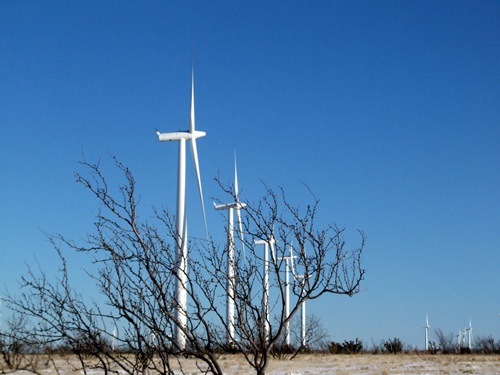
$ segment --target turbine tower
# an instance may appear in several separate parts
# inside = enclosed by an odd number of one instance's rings
[[[186,141],[191,141],[191,148],[197,180],[207,238],[208,234],[203,197],[198,158],[196,139],[205,136],[206,133],[195,129],[194,94],[194,70],[192,70],[191,101],[190,121],[189,130],[183,131],[164,133],[156,131],[159,142],[170,141],[179,141],[178,165],[177,204],[176,229],[176,275],[175,298],[177,303],[175,314],[174,337],[175,343],[180,350],[184,350],[186,345],[186,337],[185,333],[187,321],[187,291],[186,287],[187,281],[187,239],[186,200]]]
[[[428,331],[430,327],[428,321],[428,317],[426,314],[426,322],[424,327],[425,329],[425,351],[428,351],[429,347],[428,349],[429,342],[428,335]]]
[[[456,336],[457,338],[457,343],[459,352],[462,347],[462,343],[463,335],[462,337],[462,332],[459,328],[458,335]]]
[[[270,329],[270,318],[269,295],[269,247],[271,246],[271,250],[274,255],[273,245],[275,241],[273,235],[271,238],[264,240],[254,240],[255,245],[264,245],[263,278],[263,299],[262,303],[263,309],[263,315],[265,320],[264,325],[264,336],[268,341]]]
[[[240,210],[246,207],[246,203],[242,203],[239,199],[236,154],[235,155],[234,164],[235,162],[234,178],[235,176],[234,188],[235,202],[222,204],[214,204],[216,210],[228,210],[227,245],[228,250],[227,259],[227,286],[226,309],[226,316],[227,336],[226,340],[229,345],[234,342],[234,324],[235,308],[234,304],[235,296],[235,279],[234,275],[235,263],[234,257],[235,253],[234,225],[233,213],[236,209],[237,215],[239,236],[244,250],[244,245],[241,215]]]
[[[293,252],[292,244],[290,244],[290,255],[279,258],[277,260],[285,260],[285,318],[288,319],[290,312],[289,313],[290,305],[290,282],[289,280],[290,266],[289,262],[293,262],[294,257]],[[288,320],[285,326],[285,341],[286,345],[290,345],[290,323]]]
[[[305,298],[301,303],[301,346],[305,348],[307,344],[306,331],[306,303]],[[297,257],[292,255],[293,250],[291,246],[290,250],[290,254],[292,258],[291,266],[292,274],[295,280],[299,281],[301,289],[300,297],[303,298],[305,294],[305,287],[306,281],[308,277],[306,274],[296,275],[294,265],[293,259]]]
[[[469,326],[466,330],[468,335],[468,349],[471,350],[472,350],[472,327],[471,320],[469,320]]]
[[[114,351],[115,350],[116,342],[117,328],[115,323],[115,326],[113,330],[111,346],[112,351]]]

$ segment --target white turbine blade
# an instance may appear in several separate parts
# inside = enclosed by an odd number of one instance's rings
[[[238,226],[239,237],[241,242],[243,255],[245,263],[246,263],[246,257],[245,246],[243,230],[242,221],[241,216],[240,209],[238,209],[236,210],[237,214]]]
[[[295,257],[293,255],[293,245],[294,244],[290,243],[290,255],[291,271],[294,278],[297,278],[297,276],[295,272],[295,265],[294,267],[295,260],[294,262]]]
[[[192,84],[191,103],[190,122],[190,127],[189,129],[190,133],[194,133],[195,129],[195,119],[194,100],[194,69],[192,72]]]
[[[274,245],[275,242],[274,237],[274,229],[273,231],[273,236],[271,240],[268,242],[270,243],[271,257],[272,262],[275,263],[276,261],[276,255]]]
[[[200,197],[202,208],[203,217],[205,226],[206,235],[207,241],[208,239],[208,228],[206,218],[204,203],[202,187],[201,180],[197,149],[196,142],[196,138],[192,138],[194,139],[191,139],[191,147],[196,174],[197,178],[198,186]]]
[[[242,223],[241,214],[240,210],[241,208],[238,204],[236,209],[237,213],[238,227],[239,235],[242,246],[243,254],[245,261],[246,261],[245,247],[244,240],[243,230]],[[238,179],[237,168],[236,155],[236,151],[234,151],[234,163],[235,167],[234,171],[235,179],[234,184],[236,203],[239,203],[239,196]]]
[[[236,151],[234,151],[234,172],[235,178],[234,185],[236,202],[240,203],[239,202],[239,192],[238,183],[237,166],[236,155]]]
[[[203,216],[205,227],[207,241],[208,239],[208,228],[206,218],[204,203],[202,188],[200,173],[196,140],[195,121],[194,96],[194,67],[192,70],[192,86],[191,101],[190,124],[189,131],[192,135],[191,142],[191,147],[192,153],[197,179],[202,209]],[[206,134],[197,132],[201,134],[198,136],[203,136]]]

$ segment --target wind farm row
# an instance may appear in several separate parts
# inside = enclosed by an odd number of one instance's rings
[[[472,334],[473,328],[471,319],[469,319],[469,326],[458,330],[458,334],[455,336],[457,340],[457,347],[459,350],[466,349],[470,352],[473,348],[473,339]],[[430,347],[429,334],[429,330],[430,326],[427,314],[424,328],[425,330],[425,351],[429,351]]]
[[[179,324],[174,327],[174,336],[178,347],[184,348],[186,344],[185,332],[188,313],[187,308],[187,294],[186,289],[188,273],[188,220],[186,210],[186,141],[190,142],[199,195],[207,240],[209,236],[206,217],[197,145],[197,140],[205,136],[205,132],[197,129],[195,123],[194,69],[191,73],[191,96],[189,130],[163,133],[156,129],[158,141],[163,142],[178,141],[177,205],[176,210],[176,241],[175,245],[176,263],[176,298],[178,302],[176,313],[176,318]],[[235,267],[241,266],[235,262],[236,242],[235,238],[239,239],[240,248],[242,259],[246,260],[244,232],[241,212],[248,205],[240,200],[237,165],[235,151],[234,156],[234,189],[233,193],[234,201],[226,203],[213,204],[216,211],[227,211],[227,226],[226,293],[225,301],[226,313],[226,341],[229,346],[237,339],[235,335],[235,289],[236,285],[235,274]],[[271,320],[269,305],[270,284],[269,277],[269,262],[278,260],[284,262],[285,268],[285,280],[283,285],[285,290],[285,317],[290,315],[290,284],[295,283],[302,287],[306,281],[307,275],[297,273],[292,244],[290,244],[289,255],[274,259],[276,255],[274,250],[275,242],[274,234],[271,233],[268,238],[254,240],[253,245],[263,246],[262,279],[262,306],[265,319],[264,328],[267,336],[269,332],[269,325]],[[456,338],[458,347],[472,349],[472,323],[469,319],[469,326],[459,330]],[[305,301],[301,304],[301,345],[306,346],[306,308]],[[429,321],[426,315],[425,327],[425,351],[429,350]],[[285,331],[285,343],[290,346],[290,323],[288,320]]]
[[[158,141],[163,142],[178,141],[179,146],[178,157],[176,228],[176,242],[175,246],[176,256],[176,292],[175,297],[178,302],[176,313],[177,323],[174,328],[174,338],[178,347],[184,349],[186,345],[187,300],[188,250],[188,221],[186,211],[186,141],[190,141],[192,155],[197,181],[206,234],[208,241],[208,232],[196,140],[203,137],[207,134],[196,129],[195,123],[194,84],[194,71],[192,71],[190,117],[189,130],[163,133],[156,129]],[[227,335],[226,340],[228,345],[234,344],[235,336],[234,328],[235,320],[234,292],[235,284],[235,238],[234,211],[236,211],[238,236],[240,240],[243,259],[246,259],[244,234],[241,216],[241,210],[245,209],[246,203],[240,201],[239,195],[237,165],[235,152],[234,161],[234,193],[235,201],[230,203],[214,204],[215,210],[228,210],[227,233],[227,268],[226,325]],[[269,252],[274,261],[275,255],[274,247],[275,241],[273,235],[263,240],[254,240],[254,245],[264,245],[263,266],[263,294],[262,305],[264,313],[265,336],[269,335],[270,316],[269,297],[270,290],[269,273]],[[285,261],[285,281],[286,297],[285,316],[289,317],[290,295],[290,271],[294,280],[299,282],[303,286],[306,279],[306,275],[300,275],[295,272],[293,249],[290,244],[290,255],[279,259]],[[306,346],[306,308],[304,300],[301,305],[301,345]],[[290,322],[286,322],[285,343],[290,346]]]

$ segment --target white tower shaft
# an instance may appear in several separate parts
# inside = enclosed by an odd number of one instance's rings
[[[290,255],[278,258],[278,260],[285,260],[285,310],[284,314],[286,319],[288,319],[290,314],[290,270],[293,274],[293,261],[294,257],[292,253],[292,247],[290,247]],[[287,321],[285,325],[285,341],[286,345],[290,345],[291,341],[290,325],[290,321]]]
[[[185,194],[186,188],[186,160],[185,139],[181,138],[179,141],[179,149],[178,180],[177,203],[177,220],[176,263],[177,265],[176,270],[175,297],[177,304],[175,314],[177,322],[174,329],[174,338],[178,347],[184,350],[186,343],[186,338],[184,330],[187,322],[187,292],[186,288],[187,280],[187,224],[185,212],[186,202],[186,198]]]
[[[290,294],[289,287],[290,289],[289,280],[289,259],[285,259],[286,264],[285,265],[285,288],[286,286],[285,295],[285,315],[286,319],[288,319],[290,314],[289,309],[290,311]],[[290,321],[287,321],[285,328],[286,332],[286,334],[285,341],[286,345],[290,345]]]
[[[429,327],[428,318],[426,314],[426,324],[424,328],[425,328],[425,351],[428,351],[429,340],[428,337],[428,331]]]
[[[229,344],[234,341],[234,321],[235,309],[234,300],[235,296],[234,285],[235,281],[234,274],[234,229],[233,210],[231,207],[228,211],[228,245],[227,278],[227,299],[226,303],[227,309],[226,313],[227,325],[227,343]]]
[[[306,334],[306,305],[305,300],[304,300],[301,305],[301,330],[302,346],[305,347],[306,347],[307,343]]]
[[[264,287],[264,302],[263,300],[264,310],[265,324],[264,328],[265,336],[267,339],[269,336],[270,329],[269,325],[270,321],[269,297],[269,258],[268,260],[269,254],[269,249],[267,241],[265,244],[264,257],[264,263],[263,267],[264,273],[264,279],[263,283]]]
[[[269,240],[254,240],[255,244],[264,244],[263,267],[263,292],[262,305],[263,313],[262,313],[264,321],[263,324],[264,336],[267,340],[269,339],[270,325],[270,319],[269,296]]]

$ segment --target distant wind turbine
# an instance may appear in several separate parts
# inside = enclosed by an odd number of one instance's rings
[[[234,342],[234,321],[235,309],[234,305],[235,293],[235,285],[234,270],[235,264],[234,255],[235,251],[233,211],[236,210],[237,214],[239,236],[244,250],[244,243],[241,216],[240,210],[246,207],[246,203],[242,203],[239,199],[236,154],[235,156],[234,164],[235,162],[234,178],[235,176],[234,188],[235,202],[222,204],[214,204],[216,210],[228,210],[227,247],[228,247],[227,262],[227,286],[226,309],[227,339],[227,343],[230,344]]]
[[[112,339],[111,348],[113,352],[115,349],[116,341],[117,329],[116,324],[113,330]]]
[[[187,281],[187,240],[186,199],[186,141],[191,141],[191,148],[197,180],[207,238],[208,234],[201,182],[196,139],[205,136],[206,133],[195,129],[194,92],[194,69],[192,72],[191,105],[190,120],[189,130],[176,132],[164,133],[156,131],[159,142],[170,141],[179,141],[178,166],[177,203],[176,230],[176,282],[175,297],[177,304],[175,313],[176,321],[174,328],[174,339],[179,349],[184,351],[186,343],[185,331],[187,322],[187,291],[186,287]]]
[[[472,350],[472,324],[470,319],[469,322],[469,327],[466,329],[468,337],[468,346],[469,350]]]
[[[305,298],[301,303],[301,346],[305,348],[307,344],[306,335],[306,303]],[[292,256],[291,268],[294,279],[299,281],[301,289],[301,298],[303,298],[305,294],[305,287],[306,281],[309,276],[305,274],[297,275],[295,273],[293,258],[295,258],[292,253],[293,253],[293,249],[291,246],[290,250],[291,258]]]
[[[463,346],[463,342],[465,334],[465,331],[463,332],[459,329],[457,337],[458,348],[459,352],[460,350]]]
[[[294,257],[293,252],[292,244],[290,244],[290,255],[279,258],[277,260],[285,260],[285,318],[288,319],[290,312],[289,313],[290,305],[290,290],[289,292],[290,285],[289,276],[290,270],[290,266],[289,262],[293,262]],[[285,341],[286,345],[290,345],[290,322],[288,321],[285,327]]]
[[[426,322],[424,327],[425,329],[425,351],[428,351],[429,340],[428,337],[428,331],[430,327],[428,321],[428,317],[426,314]]]
[[[274,255],[274,246],[275,240],[273,235],[271,238],[263,240],[254,240],[255,245],[264,245],[263,278],[263,299],[262,303],[263,309],[263,318],[265,319],[264,326],[264,335],[267,341],[269,339],[270,327],[270,318],[269,295],[269,246]]]

